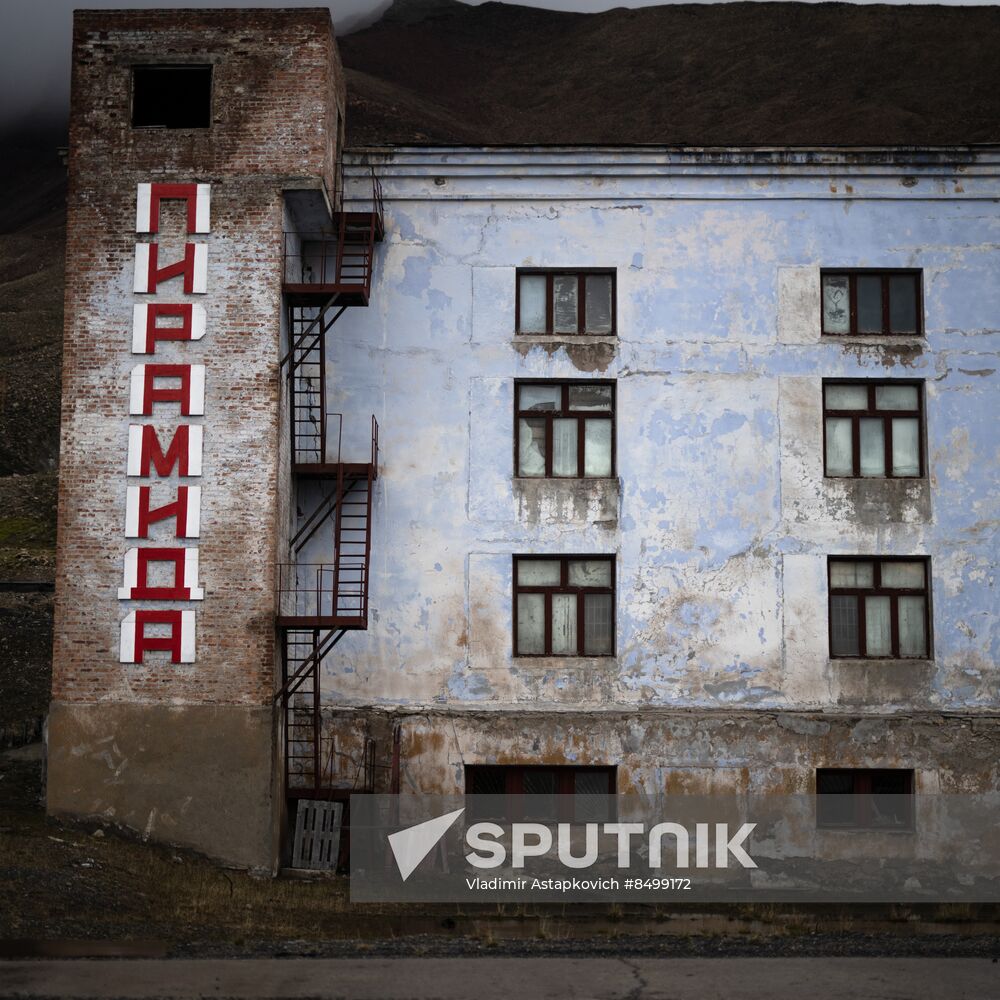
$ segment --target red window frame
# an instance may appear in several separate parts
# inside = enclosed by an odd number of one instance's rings
[[[567,480],[588,479],[612,479],[616,477],[617,445],[616,409],[617,403],[616,382],[612,380],[515,380],[514,389],[514,478]],[[611,470],[609,476],[585,476],[583,471],[585,466],[585,445],[584,422],[588,419],[607,419],[611,421]],[[546,419],[545,443],[546,447],[545,476],[523,476],[520,471],[520,419]],[[553,420],[557,419],[577,419],[577,464],[578,474],[574,476],[554,476],[553,471]],[[593,385],[611,387],[611,411],[571,409],[569,399],[569,388],[577,385]],[[522,386],[561,386],[561,407],[557,410],[521,410],[520,405],[520,391]]]
[[[931,613],[930,558],[926,556],[839,556],[828,556],[828,630],[829,652],[831,659],[855,659],[878,660],[908,659],[923,660],[932,658]],[[922,656],[901,656],[899,641],[898,601],[899,596],[924,596],[924,624],[925,650]],[[864,599],[868,596],[890,597],[890,622],[891,652],[884,656],[869,656],[867,652],[866,612]],[[857,600],[858,654],[834,653],[833,632],[833,599],[837,596],[854,596]],[[922,588],[884,588],[881,583],[881,564],[892,562],[921,562],[924,566],[924,584]],[[833,587],[831,580],[831,565],[836,562],[873,563],[873,585],[869,587]]]
[[[616,556],[605,554],[549,555],[545,554],[513,555],[513,656],[518,657],[615,657],[617,645]],[[545,634],[544,651],[540,653],[521,653],[518,648],[518,595],[544,593]],[[586,594],[611,594],[611,653],[584,653],[585,635],[585,598]],[[552,653],[552,606],[551,597],[556,594],[577,594],[577,653]],[[608,562],[611,569],[611,583],[609,587],[584,587],[570,585],[568,581],[569,562],[580,560]],[[518,564],[522,561],[557,561],[561,563],[560,584],[547,586],[518,585]]]
[[[545,269],[537,268],[518,268],[516,272],[515,285],[515,331],[518,336],[575,336],[588,335],[608,337],[617,336],[617,269],[607,268]],[[586,328],[586,311],[585,278],[590,275],[608,275],[611,279],[611,331],[590,332]],[[521,331],[521,277],[526,275],[541,275],[547,277],[546,292],[546,331]],[[574,333],[554,332],[554,278],[556,277],[574,276],[578,279],[577,292],[577,308],[578,312],[577,329]]]
[[[820,321],[821,335],[838,337],[847,336],[923,336],[923,319],[922,270],[909,268],[888,269],[841,268],[825,268],[821,270],[821,298]],[[891,330],[890,277],[909,274],[915,277],[915,331],[895,331]],[[858,331],[857,280],[858,276],[877,276],[882,278],[882,328],[878,331]],[[828,332],[825,328],[826,285],[824,278],[843,275],[849,279],[849,330],[845,332]]]
[[[896,768],[877,768],[869,769],[847,768],[817,768],[815,773],[816,789],[816,826],[820,829],[846,829],[885,830],[911,832],[915,829],[914,786],[914,769]],[[876,797],[890,794],[909,796],[904,823],[889,826],[875,822],[876,808]],[[851,815],[846,819],[832,816],[833,811],[822,800],[825,795],[844,794],[853,796]],[[840,793],[823,790],[824,779],[847,780],[851,786],[850,792]],[[876,791],[880,784],[890,780],[903,786],[900,792]]]
[[[823,461],[825,478],[878,480],[883,479],[921,479],[926,477],[924,383],[919,380],[878,380],[824,379],[822,383],[823,430]],[[918,419],[919,463],[919,472],[917,476],[896,476],[892,474],[892,417],[909,417]],[[853,472],[851,476],[831,475],[827,469],[827,417],[852,419]],[[886,472],[884,476],[861,476],[860,422],[862,418],[867,419],[882,418]],[[828,408],[826,398],[826,387],[837,385],[867,386],[868,390],[868,405],[866,410],[837,410]],[[901,385],[917,387],[917,410],[889,410],[876,408],[876,388]]]

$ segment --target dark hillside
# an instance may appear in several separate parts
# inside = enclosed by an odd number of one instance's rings
[[[31,737],[47,710],[51,651],[51,592],[44,589],[21,589],[28,583],[46,583],[53,579],[62,338],[65,223],[65,172],[57,153],[58,136],[41,142],[34,138],[8,137],[0,161],[0,183],[6,195],[0,207],[0,693],[0,747]]]
[[[590,15],[555,12],[494,3],[471,8],[453,0],[397,2],[377,24],[339,40],[349,87],[348,134],[352,144],[453,143],[768,145],[963,144],[1000,141],[1000,8],[970,7],[763,3],[663,6]]]

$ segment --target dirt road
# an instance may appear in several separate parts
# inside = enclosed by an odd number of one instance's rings
[[[355,998],[359,1000],[465,1000],[508,1000],[510,996],[538,998],[602,998],[627,1000],[797,1000],[804,996],[832,1000],[876,997],[882,1000],[908,1000],[916,996],[938,996],[958,1000],[1000,995],[1000,965],[985,959],[579,959],[430,958],[424,959],[294,960],[32,961],[0,962],[0,996],[24,998],[184,998]]]

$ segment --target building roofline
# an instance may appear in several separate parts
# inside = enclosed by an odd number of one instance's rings
[[[926,153],[1000,151],[1000,141],[995,143],[850,145],[818,144],[711,145],[652,143],[577,144],[555,143],[505,143],[501,144],[479,143],[410,143],[348,144],[346,152],[358,154],[411,152],[417,153],[462,152],[595,152],[602,153],[625,152],[648,152],[693,154],[740,153],[772,153],[776,152],[853,154],[876,153]]]
[[[807,170],[842,168],[853,171],[867,167],[890,169],[905,167],[958,170],[979,169],[992,173],[1000,169],[1000,143],[996,144],[881,146],[773,146],[593,145],[377,145],[347,146],[345,155],[356,162],[425,168],[434,164],[476,166],[481,169],[500,168],[518,163],[534,171],[554,166],[591,167],[607,171],[617,167],[633,170],[642,167],[693,169],[746,167],[759,169],[796,168]]]
[[[370,185],[369,172],[373,169],[380,177],[388,200],[457,200],[525,201],[534,200],[642,201],[668,199],[840,199],[996,201],[1000,196],[1000,145],[979,144],[959,146],[760,146],[754,147],[502,145],[355,146],[345,150],[345,173],[355,198],[363,199]]]

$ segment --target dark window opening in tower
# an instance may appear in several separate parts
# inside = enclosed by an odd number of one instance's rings
[[[132,68],[132,127],[137,128],[208,128],[211,124],[211,97],[212,67],[208,65],[139,65]]]

